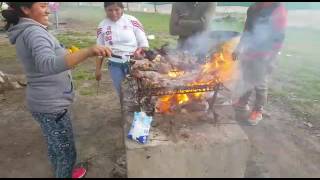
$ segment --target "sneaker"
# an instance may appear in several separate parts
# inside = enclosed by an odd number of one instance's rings
[[[86,169],[82,167],[78,167],[74,169],[73,168],[72,177],[73,178],[80,178],[84,177],[86,173]]]
[[[248,123],[251,125],[257,125],[259,122],[260,121],[262,120],[262,112],[260,111],[252,111],[248,120]]]
[[[238,102],[237,102],[233,104],[232,105],[235,110],[248,111],[250,110],[250,108],[248,104],[246,104],[244,105]]]

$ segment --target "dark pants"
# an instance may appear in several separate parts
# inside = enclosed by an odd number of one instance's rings
[[[72,171],[76,161],[76,150],[74,141],[71,121],[69,112],[65,111],[54,113],[37,113],[33,112],[32,115],[37,122],[39,123],[46,141],[48,149],[48,156],[52,165],[54,169],[54,173],[56,178],[71,178],[72,174]]]

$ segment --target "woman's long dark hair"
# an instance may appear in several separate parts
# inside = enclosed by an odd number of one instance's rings
[[[4,18],[5,18],[6,24],[4,28],[6,30],[8,30],[9,29],[11,25],[15,25],[19,22],[19,18],[21,17],[25,17],[24,13],[22,12],[21,7],[26,7],[31,8],[32,6],[35,2],[7,2],[7,3],[9,7],[8,9],[2,11],[1,13]]]
[[[123,9],[124,9],[124,6],[122,2],[104,2],[104,6],[105,8],[112,5],[115,5]]]

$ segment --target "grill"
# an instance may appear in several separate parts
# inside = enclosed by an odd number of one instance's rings
[[[215,82],[211,84],[195,85],[178,86],[172,87],[146,87],[144,84],[142,79],[130,76],[131,85],[131,89],[135,87],[134,94],[135,92],[135,97],[139,105],[140,109],[144,111],[149,115],[153,115],[155,112],[154,105],[151,100],[152,97],[157,96],[169,95],[182,94],[196,93],[205,92],[214,92],[213,96],[208,100],[209,104],[209,109],[213,115],[213,123],[216,125],[218,121],[218,115],[215,110],[214,105],[219,91],[224,89],[228,90],[217,78]]]
[[[215,85],[205,85],[207,84],[199,85],[188,85],[184,86],[166,87],[152,87],[154,88],[146,87],[144,86],[141,79],[136,79],[138,86],[138,92],[140,95],[141,96],[156,96],[171,95],[178,94],[197,93],[202,92],[215,91],[216,89],[217,84],[221,83],[217,80],[216,80],[214,84]]]
[[[152,115],[155,113],[155,105],[152,101],[152,97],[159,96],[181,94],[197,93],[214,92],[212,97],[210,97],[207,101],[209,104],[209,109],[213,114],[213,120],[216,125],[218,121],[218,115],[215,110],[214,106],[219,92],[224,89],[229,91],[223,84],[223,83],[219,76],[216,76],[215,79],[208,84],[182,85],[183,86],[166,87],[150,86],[141,79],[133,76],[129,74],[129,83],[137,103],[139,104],[140,109],[146,112],[147,114]],[[208,54],[212,55],[214,51],[215,52],[220,50],[220,45],[235,37],[239,35],[239,32],[227,31],[213,31],[205,35],[209,37],[205,41],[201,42],[205,48],[202,50]],[[149,60],[154,59],[155,55],[154,53],[148,51],[147,55]],[[161,54],[166,54],[165,46],[158,50]],[[200,47],[194,47],[195,49]]]

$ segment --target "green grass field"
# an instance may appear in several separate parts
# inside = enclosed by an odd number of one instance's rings
[[[80,47],[84,47],[88,44],[96,43],[94,37],[88,37],[96,34],[94,30],[98,25],[100,21],[102,21],[105,16],[105,13],[103,7],[89,7],[91,6],[85,7],[81,6],[76,8],[67,6],[62,8],[60,14],[62,21],[65,19],[71,19],[77,22],[81,23],[85,22],[85,26],[92,27],[93,31],[89,34],[85,33],[80,35],[77,40],[72,39],[68,34],[61,34],[58,39],[67,44],[70,42]],[[149,42],[151,48],[159,47],[165,43],[175,44],[177,37],[169,36],[169,16],[164,14],[151,13],[135,12],[125,12],[128,14],[135,16],[143,25],[147,35],[151,35],[152,34],[156,36],[156,39]]]
[[[320,66],[318,58],[319,58],[320,41],[320,37],[317,30],[304,28],[288,28],[286,38],[285,45],[279,58],[278,66],[273,76],[278,85],[271,86],[271,94],[272,94],[281,99],[290,107],[296,116],[313,121],[319,119],[320,115],[319,108],[320,110],[320,81],[319,72]]]

